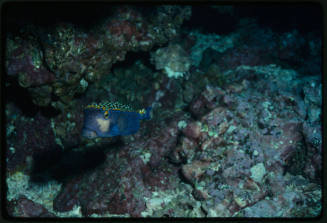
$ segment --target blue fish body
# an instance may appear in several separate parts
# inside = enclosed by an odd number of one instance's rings
[[[140,126],[140,120],[144,119],[149,120],[150,118],[151,107],[150,107],[136,111],[127,106],[123,105],[119,103],[105,103],[101,104],[94,104],[87,106],[84,112],[84,120],[82,134],[85,137],[89,138],[104,137],[123,136],[130,135],[135,133],[139,130]]]

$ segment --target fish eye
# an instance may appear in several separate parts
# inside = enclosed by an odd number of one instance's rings
[[[104,118],[107,119],[109,118],[109,114],[108,111],[105,111],[104,114]]]

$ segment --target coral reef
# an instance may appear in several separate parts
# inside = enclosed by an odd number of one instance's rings
[[[302,125],[305,114],[304,104],[295,89],[306,88],[305,82],[299,82],[292,88],[283,84],[276,74],[284,73],[284,77],[292,83],[298,74],[275,66],[257,67],[240,67],[233,72],[239,73],[238,80],[224,89],[217,87],[208,87],[199,96],[202,103],[197,102],[197,109],[191,111],[198,118],[192,121],[184,112],[178,113],[163,122],[167,128],[156,126],[151,133],[144,133],[151,123],[145,124],[141,132],[125,140],[128,145],[107,153],[107,160],[102,168],[77,180],[66,184],[54,202],[56,211],[70,211],[77,203],[81,205],[83,215],[90,216],[97,214],[129,214],[133,216],[233,216],[246,217],[299,216],[301,210],[310,202],[316,204],[320,201],[319,176],[311,174],[321,172],[321,166],[317,165],[304,168],[311,159],[321,160],[321,152],[303,158],[303,153],[308,154],[306,143],[313,142],[315,136],[307,136],[311,127]],[[315,216],[319,211],[319,206],[313,205],[303,216]],[[193,211],[180,210],[181,202],[186,202]],[[184,201],[177,199],[186,189],[192,196],[183,197]],[[319,183],[308,183],[307,177]],[[311,188],[315,195],[305,192]],[[140,137],[148,138],[145,143]],[[97,189],[98,197],[92,192]],[[121,192],[113,189],[124,188]],[[316,148],[321,148],[318,140]],[[315,168],[311,172],[306,168]],[[265,207],[259,211],[256,207]],[[181,179],[177,174],[180,170]],[[283,113],[279,110],[283,106]],[[191,103],[191,108],[196,107]],[[277,93],[276,89],[282,90]]]
[[[105,16],[86,28],[72,22],[59,22],[47,28],[35,25],[23,26],[8,34],[5,63],[7,74],[6,88],[8,97],[5,104],[6,130],[7,211],[10,216],[19,217],[318,217],[322,212],[322,120],[321,39],[315,32],[304,32],[296,28],[283,31],[264,26],[256,20],[239,16],[240,8],[213,6],[213,11],[235,22],[235,29],[227,33],[213,32],[202,22],[203,27],[193,27],[193,13],[201,11],[201,7],[162,5],[154,7],[130,5],[116,5],[109,8]],[[105,101],[118,102],[137,108],[152,107],[152,119],[141,123],[139,131],[132,135],[107,138],[86,139],[81,136],[84,109],[86,105]]]
[[[158,49],[153,53],[152,58],[154,62],[156,69],[163,69],[169,78],[173,77],[174,78],[183,77],[184,74],[189,71],[190,65],[191,65],[190,60],[187,54],[183,48],[179,45],[175,44],[176,45],[173,45],[172,44],[167,47]]]
[[[150,16],[146,15],[141,11],[128,6],[124,7],[115,7],[114,14],[96,28],[88,33],[72,24],[66,23],[59,24],[52,30],[41,30],[34,27],[27,27],[20,33],[28,36],[23,39],[21,37],[7,36],[8,47],[6,63],[9,76],[18,76],[18,80],[21,86],[25,88],[30,87],[28,90],[33,92],[34,103],[40,106],[47,106],[52,100],[51,94],[56,95],[65,104],[69,103],[75,95],[85,92],[88,84],[100,79],[105,74],[109,73],[112,65],[119,61],[123,61],[127,52],[132,51],[148,50],[157,44],[163,44],[178,34],[178,30],[184,20],[190,18],[191,12],[190,7],[167,6],[163,6],[156,8],[155,13]],[[33,89],[41,84],[41,88]],[[56,103],[50,104],[57,108]]]
[[[104,164],[95,171],[70,181],[63,186],[63,188],[54,201],[54,209],[58,211],[69,211],[76,205],[81,205],[82,214],[89,217],[93,214],[128,214],[131,216],[141,216],[141,212],[146,209],[144,197],[149,197],[156,188],[168,189],[172,189],[176,183],[174,181],[177,177],[177,169],[167,163],[163,162],[162,157],[170,151],[174,146],[176,142],[177,123],[172,123],[155,136],[146,143],[138,140],[141,136],[139,133],[135,134],[135,140],[128,142],[128,146],[110,149],[106,154],[106,160]],[[95,193],[94,189],[97,188]]]
[[[8,208],[9,210],[9,214],[13,216],[28,217],[55,217],[55,215],[48,212],[41,204],[37,204],[30,200],[24,197],[22,197],[17,200],[11,201],[11,203]]]
[[[31,157],[35,153],[49,151],[53,149],[55,142],[55,138],[54,134],[51,130],[50,125],[50,120],[46,118],[39,112],[34,118],[31,118],[18,115],[8,120],[10,120],[7,125],[7,129],[13,128],[13,130],[7,132],[7,151],[6,155],[7,161],[7,171],[14,171],[20,168],[30,164]]]

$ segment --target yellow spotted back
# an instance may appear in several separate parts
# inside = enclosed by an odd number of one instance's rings
[[[135,111],[128,105],[125,105],[118,102],[106,102],[102,103],[98,103],[100,104],[94,103],[86,106],[86,108],[91,108],[105,110],[103,111],[115,110],[127,112],[131,112]]]

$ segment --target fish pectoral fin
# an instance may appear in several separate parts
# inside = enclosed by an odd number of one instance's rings
[[[128,125],[128,121],[126,117],[122,115],[121,114],[118,118],[117,123],[118,129],[119,127],[120,132],[124,132],[126,129]]]
[[[113,136],[121,135],[121,132],[118,126],[117,125],[113,125],[110,130],[110,135]]]

